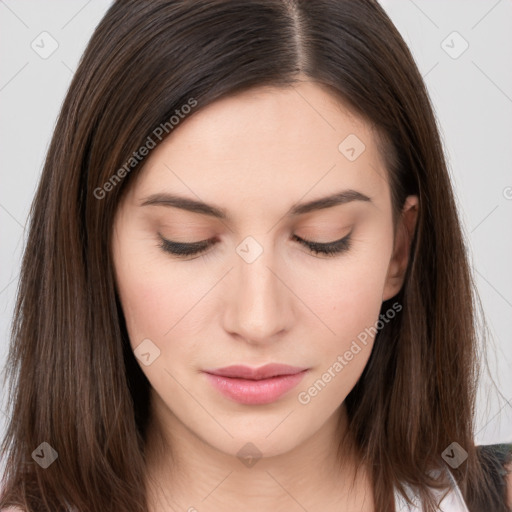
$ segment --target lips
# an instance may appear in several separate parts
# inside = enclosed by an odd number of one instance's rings
[[[260,380],[278,376],[293,375],[303,372],[307,368],[302,368],[281,364],[271,363],[258,368],[253,368],[241,365],[236,365],[209,370],[205,370],[205,372],[214,375],[238,379],[255,380]]]
[[[252,368],[245,366],[233,366],[203,371],[207,381],[224,396],[233,401],[247,405],[257,405],[270,404],[285,395],[301,381],[308,369],[279,364],[269,364],[259,368]]]

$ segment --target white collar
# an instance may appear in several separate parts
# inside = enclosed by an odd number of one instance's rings
[[[452,487],[448,492],[434,489],[432,490],[435,497],[439,500],[446,492],[446,496],[439,502],[439,512],[470,512],[463,498],[457,483],[448,467],[445,467],[452,485]],[[413,505],[407,503],[400,493],[395,489],[394,493],[395,499],[395,508],[396,512],[422,512],[422,508],[419,502],[419,498],[410,485],[404,484],[406,492]],[[440,471],[435,471],[430,473],[435,475],[439,477]]]

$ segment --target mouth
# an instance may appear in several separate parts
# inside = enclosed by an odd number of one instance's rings
[[[246,366],[232,366],[210,370],[205,370],[204,373],[209,383],[224,396],[238,403],[249,405],[260,405],[274,402],[296,386],[302,379],[309,369],[277,364],[270,364],[259,368],[253,368]]]

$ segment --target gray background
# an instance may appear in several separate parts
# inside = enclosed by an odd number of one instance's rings
[[[512,442],[512,268],[512,34],[512,0],[380,0],[411,49],[427,84],[439,122],[457,198],[478,291],[489,327],[490,340],[489,355],[490,374],[501,392],[502,398],[485,375],[480,384],[476,423],[476,443]],[[112,2],[103,0],[76,1],[70,0],[0,0],[0,237],[0,369],[4,367],[9,340],[9,331],[18,279],[20,260],[25,240],[25,223],[58,112],[81,54],[95,27]],[[5,391],[0,390],[0,437],[4,432],[6,421]],[[52,45],[59,44],[51,56],[44,55],[52,49]]]

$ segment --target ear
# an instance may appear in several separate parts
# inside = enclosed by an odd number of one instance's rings
[[[408,264],[411,244],[414,235],[417,219],[419,199],[415,194],[407,197],[400,217],[397,223],[393,252],[389,265],[383,292],[383,301],[390,299],[398,293],[403,285],[404,279]]]

